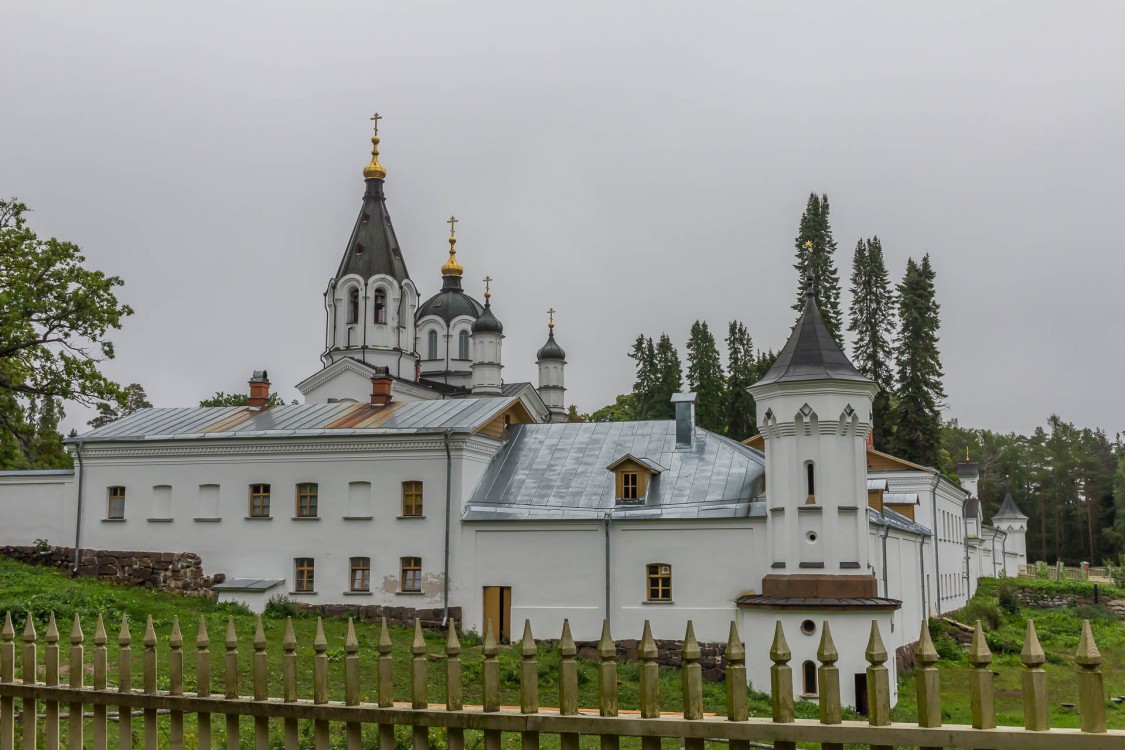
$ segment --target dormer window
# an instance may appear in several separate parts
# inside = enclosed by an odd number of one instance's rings
[[[386,292],[381,287],[375,291],[373,300],[374,314],[374,322],[379,324],[386,323]]]
[[[621,482],[622,486],[621,497],[621,501],[635,501],[640,498],[639,487],[639,474],[634,471],[621,472]]]
[[[354,324],[358,322],[359,314],[359,289],[353,288],[348,292],[347,315],[346,320],[348,324]]]
[[[636,457],[630,454],[626,454],[608,466],[607,470],[614,472],[615,478],[615,497],[617,502],[623,504],[640,504],[644,502],[659,474],[665,471],[664,467],[648,459]]]

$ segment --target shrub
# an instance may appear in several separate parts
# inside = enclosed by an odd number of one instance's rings
[[[996,603],[975,598],[956,615],[958,620],[967,624],[974,624],[976,620],[980,620],[984,629],[993,630],[999,628],[1002,622],[1002,614]]]
[[[964,651],[961,647],[949,634],[939,619],[931,618],[929,622],[929,631],[936,650],[941,659],[952,661],[959,661],[964,655]]]
[[[278,619],[295,616],[299,613],[296,603],[283,594],[277,594],[270,597],[263,611],[263,616],[267,618]]]
[[[1021,608],[1021,603],[1015,587],[1007,582],[1005,582],[997,588],[997,598],[1000,609],[1009,614],[1017,614]]]

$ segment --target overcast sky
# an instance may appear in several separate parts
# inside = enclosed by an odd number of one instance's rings
[[[119,356],[105,368],[118,382],[141,382],[157,406],[190,406],[216,390],[242,391],[252,370],[265,368],[286,398],[298,397],[293,385],[319,369],[324,327],[322,292],[338,264],[360,205],[373,111],[380,111],[388,204],[412,277],[425,297],[439,290],[449,214],[456,214],[467,289],[479,299],[486,273],[494,278],[494,308],[505,325],[505,380],[537,380],[533,354],[545,339],[547,306],[557,308],[558,338],[568,352],[568,399],[587,412],[630,390],[633,370],[625,354],[636,334],[669,332],[681,350],[695,318],[724,334],[728,320],[742,319],[761,348],[780,348],[794,319],[794,235],[810,190],[829,194],[841,276],[846,286],[857,239],[878,234],[896,282],[909,258],[930,254],[937,273],[947,410],[966,425],[1027,432],[1053,412],[1082,425],[1125,430],[1122,208],[1125,204],[1125,4],[1118,2],[657,3],[305,2],[175,3],[8,2],[0,10],[0,194],[28,202],[36,230],[80,243],[90,265],[124,277],[123,299],[137,312],[113,338]],[[67,426],[82,426],[89,415],[71,407]]]

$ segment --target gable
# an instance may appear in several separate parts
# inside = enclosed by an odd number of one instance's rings
[[[537,420],[531,414],[522,401],[516,400],[510,406],[477,430],[474,433],[496,438],[502,438],[507,430],[511,425],[537,423]]]

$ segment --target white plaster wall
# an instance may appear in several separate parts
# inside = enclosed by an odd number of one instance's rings
[[[880,595],[902,601],[902,607],[891,614],[890,629],[883,629],[882,636],[887,647],[892,650],[918,640],[922,621],[926,618],[920,570],[922,564],[919,558],[919,545],[922,537],[891,528],[886,539],[886,566],[884,567],[884,551],[883,528],[872,524],[870,539],[870,556]],[[922,550],[929,546],[928,541]]]
[[[46,474],[30,474],[23,472],[0,472],[0,545],[31,545],[38,539],[44,539],[56,546],[73,546],[75,539],[75,524],[77,497],[74,475]]]
[[[748,680],[754,689],[769,692],[771,684],[769,652],[774,636],[776,622],[780,620],[792,654],[793,688],[795,698],[800,699],[803,693],[802,664],[810,660],[819,665],[816,654],[822,635],[823,620],[829,617],[832,637],[840,656],[837,666],[840,673],[841,701],[843,705],[855,706],[855,675],[864,674],[868,665],[865,654],[873,619],[878,622],[882,639],[888,651],[888,659],[884,666],[888,667],[892,707],[897,701],[897,676],[893,649],[887,641],[891,619],[890,612],[837,611],[829,612],[782,610],[776,611],[747,608],[738,611],[739,635],[746,644]],[[801,622],[811,620],[816,626],[811,634],[802,633]]]

